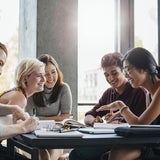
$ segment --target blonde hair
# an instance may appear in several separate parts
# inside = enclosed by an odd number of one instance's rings
[[[16,69],[15,76],[15,83],[17,87],[27,88],[26,87],[26,83],[24,79],[23,78],[23,77],[28,76],[38,69],[38,68],[43,67],[45,67],[44,63],[40,61],[37,59],[25,59],[23,60],[22,60],[19,64]]]

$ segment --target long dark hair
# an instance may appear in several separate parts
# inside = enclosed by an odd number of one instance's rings
[[[58,74],[58,78],[56,83],[52,90],[52,93],[50,97],[47,101],[47,102],[52,103],[53,103],[57,100],[60,90],[62,86],[63,80],[63,76],[62,72],[59,67],[57,62],[56,61],[51,55],[47,54],[43,54],[38,57],[39,60],[47,65],[49,63],[53,64],[56,68]],[[44,94],[44,91],[36,93],[33,96],[33,100],[35,104],[39,107],[45,107],[46,105],[46,103],[45,98],[43,94]]]
[[[139,47],[135,48],[134,48],[130,50],[124,55],[123,62],[126,60],[132,65],[138,69],[143,69],[145,70],[150,74],[152,82],[155,83],[155,77],[158,76],[156,77],[160,78],[160,67],[156,62],[152,54],[147,50],[143,48]]]

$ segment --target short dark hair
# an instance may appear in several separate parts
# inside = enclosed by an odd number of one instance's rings
[[[123,67],[122,63],[123,55],[121,53],[117,52],[112,52],[114,53],[109,53],[104,55],[101,60],[101,67],[103,68],[108,67],[113,65],[121,68]]]

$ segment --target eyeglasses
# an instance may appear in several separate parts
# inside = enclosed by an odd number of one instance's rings
[[[124,69],[123,67],[123,72],[125,75],[129,75],[132,69],[136,67],[130,67],[132,68],[125,67]]]

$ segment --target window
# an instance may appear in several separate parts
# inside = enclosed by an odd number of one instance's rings
[[[11,0],[0,0],[0,27],[0,41],[6,45],[7,45],[8,53],[8,57],[5,66],[4,66],[2,74],[0,78],[0,92],[2,92],[2,91],[10,88],[13,86],[13,82],[14,76],[15,66],[17,65],[18,57],[18,34],[19,16],[19,0],[9,1]]]
[[[134,36],[135,42],[134,42],[135,47],[143,47],[149,50],[154,56],[158,63],[158,15],[157,4],[158,4],[157,0],[135,0],[134,8],[134,13],[135,21],[134,25],[135,29],[135,38]],[[145,3],[145,8],[144,6]]]
[[[114,50],[115,39],[114,41],[115,34],[114,1],[112,0],[79,0],[78,9],[78,65],[78,99],[79,103],[96,103],[103,91],[108,87],[104,77],[101,68],[100,70],[100,65],[101,59],[103,55],[109,52],[113,52]]]
[[[101,69],[100,68],[100,64],[101,58],[104,54],[115,51],[119,51],[123,53],[127,51],[131,47],[143,47],[149,50],[154,56],[158,62],[158,21],[157,0],[136,0],[132,1],[128,0],[124,1],[116,0],[118,1],[110,0],[79,0],[78,19],[78,104],[79,102],[78,111],[78,119],[80,120],[83,115],[84,119],[84,113],[93,107],[104,91],[109,86],[106,82]],[[93,105],[87,105],[87,103],[91,104]],[[79,106],[83,104],[84,107]],[[122,28],[115,28],[120,27]]]
[[[114,6],[115,0],[79,0],[78,9],[78,103],[81,104],[78,108],[78,120],[83,122],[84,114],[87,110],[93,107],[93,106],[98,100],[102,94],[109,86],[104,77],[103,72],[100,67],[101,58],[105,54],[109,52],[114,52],[115,42],[115,19]]]

